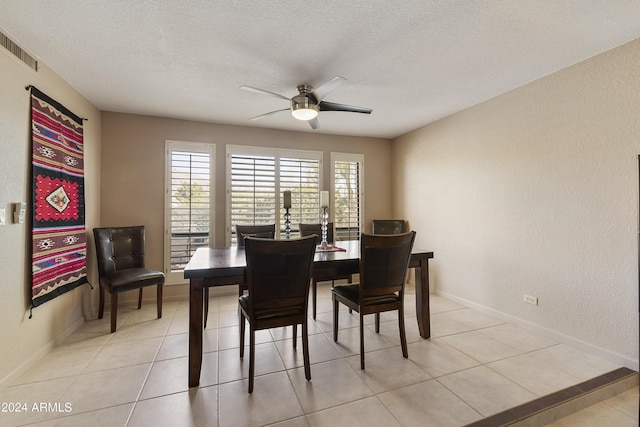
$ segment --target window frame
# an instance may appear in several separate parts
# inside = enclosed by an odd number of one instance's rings
[[[216,145],[212,143],[195,142],[172,140],[165,140],[165,180],[164,203],[164,240],[163,253],[165,280],[165,284],[181,284],[185,283],[183,272],[185,270],[172,270],[171,265],[171,230],[172,208],[171,194],[172,182],[172,157],[171,153],[175,151],[197,153],[209,154],[209,223],[208,246],[212,247],[215,240],[215,211],[214,207],[215,199],[215,182],[216,172],[215,168],[216,156]]]

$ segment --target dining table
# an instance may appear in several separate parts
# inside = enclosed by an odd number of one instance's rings
[[[202,361],[203,339],[203,291],[205,287],[246,284],[246,261],[244,247],[233,246],[219,248],[205,247],[197,249],[184,269],[184,277],[189,280],[189,336],[188,375],[189,387],[195,387],[199,385]],[[327,251],[318,248],[314,258],[312,275],[316,281],[323,281],[359,272],[360,240],[336,241],[334,250]],[[429,251],[413,248],[408,267],[414,269],[415,279],[416,315],[420,337],[426,339],[430,337],[429,280],[428,261],[435,255]]]

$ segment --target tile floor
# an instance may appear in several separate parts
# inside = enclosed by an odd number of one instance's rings
[[[187,385],[188,325],[188,301],[165,301],[162,319],[155,319],[155,304],[144,304],[142,310],[120,308],[117,333],[109,334],[109,318],[87,322],[46,356],[47,363],[36,366],[0,392],[4,412],[0,411],[0,426],[13,426],[243,426],[462,426],[617,368],[617,366],[437,296],[432,296],[432,339],[420,339],[415,320],[415,295],[408,292],[406,308],[409,359],[402,359],[395,313],[383,314],[380,335],[373,332],[371,316],[365,333],[366,371],[359,370],[358,319],[341,306],[339,342],[333,343],[330,286],[320,285],[317,321],[310,321],[311,382],[305,381],[300,342],[296,353],[292,347],[291,327],[260,332],[257,336],[255,389],[252,395],[247,394],[248,357],[240,360],[236,295],[212,296],[208,326],[204,335],[204,354],[200,386],[190,390]],[[638,387],[554,422],[552,426],[638,426]]]

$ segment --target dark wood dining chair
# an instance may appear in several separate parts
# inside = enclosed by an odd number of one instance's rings
[[[379,334],[380,326],[380,313],[386,311],[397,310],[401,345],[403,356],[407,359],[408,355],[404,319],[404,287],[407,270],[416,233],[412,232],[394,235],[378,235],[362,234],[360,244],[360,283],[356,284],[337,286],[332,287],[333,313],[333,341],[338,342],[338,311],[340,302],[359,314],[360,322],[360,353],[361,369],[365,369],[364,330],[364,316],[368,314],[375,314],[375,331]]]
[[[246,273],[248,285],[248,293],[239,297],[239,306],[242,317],[240,325],[240,357],[244,357],[245,318],[249,323],[249,347],[250,355],[249,365],[248,392],[253,393],[255,358],[255,331],[260,330],[293,325],[293,346],[296,347],[297,339],[297,325],[302,324],[302,339],[305,376],[307,380],[311,380],[308,341],[308,305],[309,287],[316,245],[315,237],[310,236],[297,239],[281,240],[271,240],[249,237],[245,238]]]
[[[372,222],[372,234],[388,235],[391,234],[399,234],[407,232],[406,229],[406,220],[389,220],[373,219]]]
[[[311,223],[300,223],[299,228],[301,237],[309,236],[314,234],[318,236],[317,241],[318,246],[322,240],[322,228],[321,224]],[[313,319],[316,319],[317,291],[317,280],[312,277],[312,313]],[[334,225],[330,221],[327,225],[327,242],[334,242]],[[344,276],[337,276],[331,280],[333,285],[336,280],[341,280],[346,279],[348,283],[352,283],[352,275],[346,275]]]
[[[270,239],[275,239],[275,224],[257,225],[244,225],[236,224],[236,241],[238,247],[244,247],[244,237],[252,237]],[[203,322],[205,329],[207,325],[209,302],[209,287],[204,287],[204,322]],[[246,284],[238,284],[238,288],[239,296],[241,296],[248,288]]]
[[[111,333],[116,331],[118,294],[130,290],[139,289],[138,304],[138,309],[141,309],[143,287],[157,285],[157,317],[162,318],[162,305],[163,285],[165,281],[165,275],[159,271],[145,268],[145,226],[134,226],[132,227],[94,228],[93,232],[95,241],[98,267],[100,291],[99,298],[99,311],[98,318],[103,318],[104,310],[105,291],[111,294]]]

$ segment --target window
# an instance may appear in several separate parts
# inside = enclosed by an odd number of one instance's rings
[[[165,222],[165,273],[168,283],[176,283],[184,281],[182,271],[198,247],[208,247],[213,237],[213,211],[212,207],[214,184],[214,160],[215,146],[210,144],[166,141]]]
[[[331,153],[331,157],[333,184],[333,211],[334,225],[336,232],[335,240],[358,240],[362,230],[364,182],[364,155],[358,154]]]
[[[292,191],[291,226],[291,236],[298,234],[298,223],[303,222],[319,222],[319,197],[321,177],[322,153],[313,151],[281,150],[253,147],[234,146],[227,146],[227,170],[228,216],[227,227],[228,244],[236,245],[235,224],[277,224],[280,235],[284,237],[285,229],[282,191]]]

